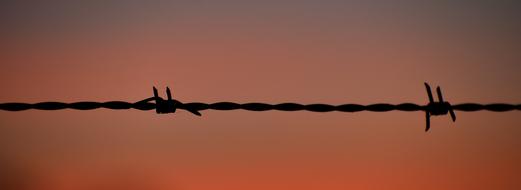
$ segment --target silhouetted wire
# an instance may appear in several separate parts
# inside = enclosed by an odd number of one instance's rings
[[[285,111],[300,111],[323,112],[339,111],[340,112],[352,112],[369,111],[376,112],[399,111],[425,111],[427,106],[410,103],[395,104],[397,105],[383,103],[366,105],[354,104],[331,105],[327,104],[314,104],[282,103],[278,104],[256,103],[245,103],[243,104],[231,102],[203,103],[196,102],[180,104],[177,109],[186,109],[188,108],[199,111],[204,110],[237,110],[260,111],[268,111],[272,110]],[[76,102],[72,103],[54,102],[26,103],[0,103],[0,110],[11,111],[20,111],[33,109],[38,110],[59,110],[63,109],[90,110],[102,108],[115,110],[128,109],[134,109],[146,111],[151,110],[156,108],[156,104],[139,102],[134,103],[119,101],[109,101],[107,102]],[[464,103],[451,106],[455,110],[468,112],[479,111],[485,111],[501,112],[517,110],[521,112],[521,104],[510,104],[498,103],[488,104]]]

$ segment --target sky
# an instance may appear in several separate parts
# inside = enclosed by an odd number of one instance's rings
[[[0,102],[87,101],[138,101],[152,96],[152,86],[158,87],[161,94],[168,85],[175,98],[184,102],[218,102],[222,101],[279,103],[284,102],[342,104],[407,103],[427,104],[423,81],[442,88],[445,99],[452,103],[521,103],[521,57],[521,3],[517,1],[382,1],[287,0],[269,1],[110,1],[0,1]],[[424,112],[368,112],[346,113],[216,111],[206,110],[198,117],[182,111],[158,116],[154,111],[96,109],[89,111],[76,110],[0,112],[0,169],[4,187],[16,189],[232,189],[519,189],[521,172],[521,115],[517,112],[456,112],[458,119],[455,124],[446,116],[431,118],[431,131],[425,133]]]

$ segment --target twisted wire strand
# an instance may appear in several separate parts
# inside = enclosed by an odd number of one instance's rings
[[[392,104],[382,103],[366,105],[354,104],[331,105],[329,104],[309,104],[287,103],[274,104],[260,103],[242,103],[226,102],[208,103],[192,102],[182,104],[177,106],[178,109],[190,109],[199,111],[204,110],[237,110],[260,111],[268,111],[272,110],[285,111],[300,111],[323,112],[339,111],[340,112],[352,112],[369,111],[376,112],[399,111],[426,111],[427,106],[412,103]],[[20,111],[33,109],[38,110],[59,110],[63,109],[90,110],[102,108],[115,110],[130,109],[135,109],[144,111],[151,110],[156,108],[156,104],[145,102],[135,102],[135,103],[120,101],[96,102],[85,101],[83,102],[75,102],[71,103],[55,102],[25,103],[0,103],[0,110],[9,111]],[[480,111],[488,111],[499,112],[512,111],[516,110],[521,111],[521,104],[515,104],[495,103],[489,104],[467,103],[452,105],[453,110],[469,112]]]

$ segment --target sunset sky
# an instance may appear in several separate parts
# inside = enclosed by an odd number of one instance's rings
[[[152,86],[158,87],[163,96],[166,85],[172,89],[174,98],[184,102],[218,102],[223,101],[280,103],[285,102],[342,104],[403,103],[427,104],[423,82],[441,86],[446,100],[452,103],[521,103],[521,1],[468,0],[452,1],[383,0],[367,1],[320,0],[206,1],[145,1],[125,0],[72,2],[74,1],[0,1],[0,103],[13,102],[138,101],[152,96]],[[29,189],[171,189],[189,190],[210,189],[332,189],[521,189],[521,112],[457,112],[458,120],[453,124],[447,116],[431,118],[431,132],[425,133],[424,112],[371,112],[341,113],[224,111],[206,110],[200,118],[182,110],[173,114],[158,115],[153,111],[96,109],[88,111],[77,110],[0,112],[0,177]]]

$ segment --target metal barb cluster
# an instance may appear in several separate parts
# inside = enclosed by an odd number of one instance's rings
[[[177,108],[182,108],[194,114],[194,115],[201,116],[202,114],[200,113],[195,109],[186,106],[181,102],[172,98],[171,92],[169,88],[170,87],[166,87],[167,98],[169,99],[165,100],[158,95],[158,90],[154,87],[153,86],[153,91],[154,97],[148,98],[138,102],[135,104],[140,104],[147,103],[150,101],[154,100],[156,105],[156,113],[160,114],[175,113]]]
[[[429,102],[426,107],[425,111],[426,115],[426,127],[425,131],[428,131],[430,128],[430,119],[431,115],[437,116],[442,115],[447,115],[449,112],[453,122],[455,122],[456,118],[456,116],[450,103],[443,100],[443,98],[441,90],[439,86],[436,89],[437,94],[438,96],[439,102],[435,102],[432,94],[431,89],[428,83],[424,83],[428,95],[429,101]]]

